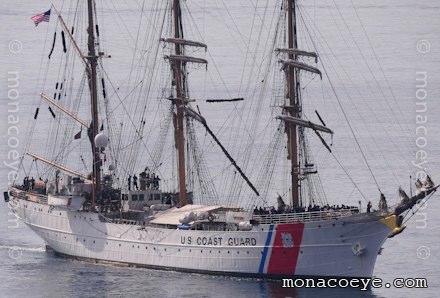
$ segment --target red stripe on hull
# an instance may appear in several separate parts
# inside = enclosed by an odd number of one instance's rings
[[[272,274],[284,274],[289,275],[294,274],[300,250],[303,235],[304,225],[303,223],[296,223],[292,224],[280,224],[276,226],[276,233],[271,252],[269,263],[267,269],[267,273]]]

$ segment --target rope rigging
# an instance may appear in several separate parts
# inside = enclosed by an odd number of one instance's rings
[[[292,190],[288,182],[291,170],[286,166],[284,124],[273,119],[279,115],[287,115],[284,73],[276,69],[277,56],[270,52],[286,43],[286,32],[281,29],[287,21],[285,10],[279,10],[285,1],[277,0],[271,16],[271,6],[267,1],[264,6],[254,4],[254,13],[248,35],[242,33],[233,19],[235,13],[221,1],[227,16],[219,21],[232,20],[227,30],[239,36],[236,40],[236,50],[244,53],[243,70],[235,74],[235,85],[231,88],[226,77],[221,77],[222,65],[213,63],[214,68],[205,74],[203,97],[196,90],[194,98],[209,98],[206,102],[231,102],[225,105],[213,104],[217,122],[211,127],[202,122],[206,130],[205,138],[196,130],[192,119],[186,118],[185,150],[187,159],[188,189],[196,194],[201,203],[226,202],[231,205],[244,205],[251,210],[257,202],[268,206],[275,197],[274,193],[288,194]],[[118,12],[117,17],[127,33],[124,37],[134,53],[124,64],[131,69],[117,84],[106,70],[105,63],[100,58],[98,71],[100,123],[112,141],[106,153],[117,166],[114,175],[118,177],[119,187],[124,188],[128,176],[147,166],[155,172],[168,178],[162,178],[164,191],[175,191],[176,158],[173,143],[172,125],[173,121],[173,104],[168,104],[175,87],[168,62],[161,58],[172,53],[173,45],[157,42],[161,38],[171,36],[173,24],[170,17],[170,1],[154,1],[152,12],[146,13],[147,1],[139,4],[141,16],[135,32]],[[56,31],[48,44],[48,61],[45,77],[49,72],[53,77],[49,83],[44,82],[43,87],[58,102],[74,114],[85,115],[88,82],[85,71],[79,72],[80,60],[64,30]],[[33,121],[47,121],[47,142],[41,148],[45,155],[60,164],[73,165],[85,172],[90,171],[90,152],[85,137],[74,142],[74,136],[79,130],[78,125],[52,106],[41,108],[41,101],[35,111]],[[362,197],[367,200],[338,154],[334,152],[336,147],[327,144],[329,138],[321,136],[310,121],[311,128],[318,137],[299,127],[298,171],[311,171],[301,176],[300,198],[303,204],[327,204],[327,199],[314,161],[324,155],[324,164],[331,155]],[[339,82],[328,78],[337,63],[321,63],[342,115],[371,176],[379,192],[382,193],[370,155],[371,151],[362,144],[362,139],[347,113],[342,97],[335,92]],[[72,9],[76,13],[66,21],[72,29],[71,34],[80,42],[84,42],[84,5],[78,1]],[[314,104],[307,101],[313,99],[314,93],[308,94],[306,88],[316,85],[316,76],[309,77],[300,75],[305,82],[300,87],[304,98],[305,110]],[[221,160],[221,166],[209,167],[210,150],[217,144],[229,160]],[[314,31],[300,41],[305,50],[324,45],[314,39],[322,33],[314,25]],[[195,16],[186,10],[188,2],[183,2],[180,14],[186,27],[196,23]],[[103,57],[102,45],[105,27],[96,26],[97,50]],[[185,38],[198,37],[203,41],[204,36],[195,25],[185,32]],[[301,20],[299,29],[311,22],[307,12],[301,8],[297,11]],[[183,87],[187,100],[194,100],[189,95],[190,81],[183,79]],[[325,145],[313,151],[309,143],[314,144],[315,140],[319,140]],[[182,45],[182,55],[199,51]],[[185,78],[196,68],[182,68]],[[325,126],[325,122],[317,110],[322,111],[319,106],[315,112],[320,122]],[[296,60],[305,65],[311,57],[300,57]],[[214,60],[214,52],[206,51],[206,59]],[[47,174],[54,170],[45,167],[39,172]],[[368,101],[355,86],[362,102]],[[264,111],[270,100],[270,115]],[[57,32],[61,35],[62,43],[56,41]],[[32,139],[35,124],[28,131]],[[307,119],[305,111],[300,111],[301,118]],[[343,68],[349,82],[355,83]],[[110,1],[109,7],[117,8],[115,2]],[[361,112],[357,111],[360,119],[366,121]],[[379,143],[373,138],[374,145],[379,148]],[[265,40],[265,32],[272,35]],[[344,81],[343,77],[336,76],[339,81]],[[26,148],[30,147],[31,141],[27,141]],[[298,100],[301,105],[303,100],[300,95]],[[387,165],[391,168],[389,161],[384,158]],[[365,130],[371,135],[368,126]],[[257,183],[253,186],[254,176]],[[90,118],[83,118],[89,123]],[[95,9],[95,20],[98,15]],[[330,152],[325,152],[325,146]]]
[[[380,123],[380,120],[373,109],[371,107],[369,103],[357,87],[351,76],[347,72],[344,68],[344,64],[339,61],[339,60],[322,34],[318,29],[317,31],[321,38],[316,40],[321,44],[321,47],[330,49],[330,51],[334,57],[336,61],[341,67],[348,81],[350,81],[351,85],[354,86],[356,91],[363,103],[363,107],[367,107],[370,113],[370,116],[374,117],[376,123]],[[377,143],[376,138],[370,130],[368,125],[365,125],[364,128],[370,135],[380,155],[382,155],[384,161],[387,165],[390,170],[391,166],[388,160]],[[389,134],[387,129],[382,130],[387,136],[387,140],[391,141],[391,142],[399,153],[402,159],[410,167],[409,162],[405,159],[404,154],[402,154],[401,147],[396,144],[393,137]],[[341,84],[341,88],[346,91],[346,95],[351,99],[349,93],[346,89],[342,79],[341,79],[337,73],[335,73],[336,78],[338,79]],[[357,108],[355,106],[354,110],[357,115],[365,122],[367,122]],[[393,170],[392,174],[397,184],[400,184],[398,179],[395,172]],[[363,73],[356,64],[358,68],[358,73],[360,73],[365,81],[367,80]],[[331,67],[336,68],[332,63],[330,59],[326,62],[328,62]],[[347,48],[350,48],[343,37],[342,38],[345,43]],[[303,15],[307,16],[304,10],[300,17],[303,17]],[[307,22],[305,18],[303,18],[303,22]],[[320,43],[321,39],[325,44]],[[308,30],[309,36],[311,34]],[[353,102],[354,100],[349,101]]]

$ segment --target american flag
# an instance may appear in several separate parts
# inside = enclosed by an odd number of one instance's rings
[[[51,10],[49,10],[43,13],[38,14],[30,18],[32,19],[32,20],[35,24],[35,26],[38,26],[39,23],[44,22],[49,22],[50,18],[50,16]]]

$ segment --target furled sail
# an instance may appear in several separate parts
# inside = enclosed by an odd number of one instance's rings
[[[416,188],[419,192],[421,190],[423,186],[422,182],[418,179],[415,181],[415,184]]]
[[[207,45],[203,43],[195,41],[188,40],[179,38],[161,38],[160,41],[170,43],[182,45],[192,46],[197,47],[201,47],[207,49]]]
[[[311,66],[304,63],[288,59],[290,60],[280,60],[284,67],[292,67],[303,70],[307,71],[320,75],[321,79],[322,78],[322,74],[320,70],[318,68],[314,67]]]
[[[318,57],[317,53],[313,52],[309,52],[301,50],[290,48],[279,48],[275,49],[275,52],[282,53],[291,54],[299,56],[303,56],[314,57],[315,59],[315,63],[319,62],[318,61]]]
[[[434,184],[429,176],[426,176],[425,182],[423,184],[424,186],[422,191],[415,195],[410,198],[408,196],[400,187],[399,189],[399,193],[401,200],[401,202],[396,206],[394,211],[393,214],[398,215],[399,215],[408,210],[412,208],[422,200],[429,195],[437,190],[439,186]]]
[[[185,107],[185,111],[188,116],[203,124],[204,125],[206,125],[206,119],[198,113],[189,107]]]
[[[200,58],[193,57],[189,56],[177,55],[168,55],[170,56],[165,56],[165,58],[170,60],[173,61],[189,62],[194,63],[207,64],[208,62],[207,60]]]
[[[324,126],[317,124],[313,123],[310,121],[290,116],[280,116],[276,118],[279,119],[288,123],[290,123],[304,127],[310,128],[317,131],[320,131],[331,134],[335,133],[330,129]]]

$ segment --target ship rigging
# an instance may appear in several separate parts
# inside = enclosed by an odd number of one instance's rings
[[[323,79],[328,73],[313,42],[302,48],[299,41],[300,7],[296,0],[282,0],[275,10],[278,17],[267,65],[268,70],[264,79],[252,72],[264,92],[269,73],[283,79],[274,82],[269,128],[276,128],[267,150],[262,155],[257,140],[268,132],[258,130],[263,96],[253,100],[236,100],[241,94],[215,102],[233,104],[238,125],[229,127],[232,143],[225,146],[219,129],[212,129],[207,122],[224,116],[219,111],[206,118],[196,101],[190,84],[189,75],[193,69],[199,70],[212,61],[207,44],[192,36],[188,37],[184,20],[186,3],[178,0],[160,0],[152,10],[154,20],[161,25],[146,28],[155,45],[139,52],[139,42],[135,43],[132,67],[139,69],[137,74],[130,73],[127,82],[128,95],[123,98],[107,72],[103,58],[107,57],[102,48],[95,0],[75,1],[74,15],[66,21],[55,8],[62,31],[63,51],[57,56],[55,52],[56,33],[48,59],[60,58],[59,75],[52,99],[44,82],[24,153],[32,159],[30,167],[23,157],[20,169],[26,173],[22,183],[17,179],[4,195],[10,209],[57,253],[64,256],[97,261],[123,263],[135,266],[203,273],[276,278],[285,276],[372,277],[376,259],[385,240],[402,233],[405,228],[405,220],[416,206],[431,198],[438,188],[427,174],[425,181],[415,180],[417,192],[408,196],[401,187],[398,193],[398,203],[389,207],[344,110],[342,114],[381,195],[379,209],[367,204],[367,213],[359,206],[329,206],[324,192],[308,138],[308,131],[315,134],[319,143],[334,157],[332,143],[328,140],[335,132],[327,126],[327,118],[315,109],[317,121],[312,121],[306,112],[304,74]],[[47,103],[50,116],[48,140],[44,155],[29,150],[31,146],[42,150],[32,138],[39,114],[39,106]],[[227,182],[215,182],[205,158],[209,154],[200,148],[207,143],[223,153]],[[280,187],[273,175],[276,170],[287,171],[288,186]],[[229,196],[221,201],[216,188],[219,184],[228,186]],[[197,130],[200,126],[207,134],[202,145]],[[164,153],[168,139],[172,139],[172,153]],[[114,104],[107,94],[106,83],[112,87]],[[147,113],[153,110],[162,116],[161,121]],[[236,107],[248,104],[258,106],[255,110]],[[152,95],[152,89],[158,86],[159,100]],[[200,50],[209,55],[201,57],[192,54]],[[162,111],[152,108],[152,102],[161,105]],[[323,72],[310,61],[321,62]],[[114,106],[122,108],[123,116],[118,115]],[[278,208],[268,206],[275,198]],[[82,129],[86,129],[88,138],[82,138]],[[289,193],[290,205],[282,199]],[[240,127],[245,129],[245,138],[238,131]],[[262,169],[254,183],[255,171]],[[42,171],[38,167],[41,161],[46,166]],[[80,61],[81,71],[74,67]],[[245,156],[233,156],[240,151]],[[167,74],[157,75],[158,69]],[[152,150],[146,145],[154,142]]]

